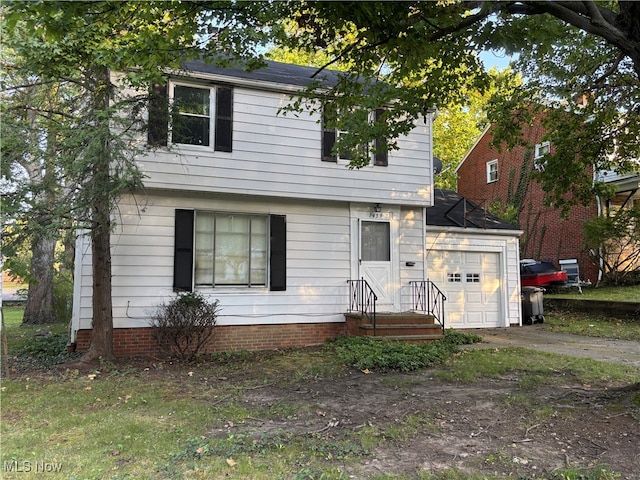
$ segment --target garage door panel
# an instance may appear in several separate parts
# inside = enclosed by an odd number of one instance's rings
[[[466,316],[467,317],[465,322],[467,325],[471,325],[475,326],[482,325],[484,324],[484,320],[483,313],[481,312],[468,312]]]
[[[499,254],[491,252],[471,252],[429,251],[427,259],[428,276],[443,292],[447,298],[445,309],[446,315],[446,323],[453,328],[471,328],[494,327],[502,325],[500,311],[501,286],[499,272]]]
[[[465,303],[468,307],[479,308],[484,305],[485,298],[481,292],[467,292],[465,295]]]
[[[464,260],[465,264],[470,265],[468,266],[479,265],[478,266],[482,264],[482,254],[478,253],[465,253],[464,256]]]

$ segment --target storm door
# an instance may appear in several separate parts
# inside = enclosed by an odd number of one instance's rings
[[[393,309],[394,296],[392,276],[391,239],[391,224],[387,221],[372,221],[360,220],[360,276],[366,280],[375,292],[378,298],[377,304],[380,311]]]

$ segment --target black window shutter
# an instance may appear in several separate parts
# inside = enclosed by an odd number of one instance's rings
[[[147,130],[148,136],[148,144],[151,146],[166,146],[168,142],[168,130],[169,116],[168,105],[167,84],[152,84],[149,94],[148,113],[148,126]]]
[[[270,215],[270,291],[282,291],[286,290],[286,216],[278,215]]]
[[[232,152],[232,140],[233,126],[232,122],[233,104],[233,89],[230,87],[218,87],[216,90],[216,107],[215,130],[215,144],[214,149],[217,151]]]
[[[388,166],[388,152],[387,139],[383,137],[375,139],[375,152],[374,165],[381,166]],[[382,116],[385,110],[383,109],[375,109],[375,118],[376,124]]]
[[[329,124],[328,117],[330,115],[332,106],[329,104],[325,104],[323,109],[322,128],[322,161],[331,162],[337,162],[337,156],[332,153],[337,137],[335,128],[331,128],[327,125]]]
[[[175,291],[187,291],[189,292],[193,290],[193,254],[194,232],[194,210],[175,209],[175,233],[174,238],[175,242],[174,259],[174,284],[173,286]]]

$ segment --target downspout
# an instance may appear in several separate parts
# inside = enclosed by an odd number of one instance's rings
[[[427,264],[427,243],[426,236],[427,214],[427,208],[423,206],[423,217],[422,226],[423,234],[422,232],[423,246],[422,252],[423,258],[423,281],[427,280],[428,269]]]
[[[596,284],[598,284],[602,281],[603,275],[604,264],[602,247],[601,244],[598,248],[599,250],[598,259],[599,257],[598,274],[598,278]],[[597,216],[599,217],[603,215],[603,210],[602,201],[599,195],[596,195]],[[593,173],[593,183],[597,182],[597,174],[594,166]]]

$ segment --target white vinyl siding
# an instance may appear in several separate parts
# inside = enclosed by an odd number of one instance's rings
[[[424,210],[420,209],[402,208],[400,214],[400,232],[402,240],[399,246],[401,311],[409,311],[413,308],[412,299],[412,290],[411,281],[420,281],[425,280],[425,266],[424,262],[425,250],[425,223]]]
[[[277,113],[289,100],[289,95],[235,87],[233,100],[233,152],[215,152],[199,147],[196,153],[193,145],[174,145],[169,149],[159,148],[138,159],[138,164],[144,174],[146,188],[162,188],[186,191],[267,196],[285,198],[318,199],[342,201],[383,202],[389,204],[410,204],[418,206],[430,206],[432,197],[431,146],[431,115],[427,116],[427,122],[420,121],[410,135],[398,140],[399,150],[391,150],[388,155],[388,167],[383,168],[371,166],[351,171],[345,165],[321,162],[321,122],[318,114],[294,116]]]
[[[145,197],[143,209],[139,204],[140,198],[125,197],[121,200],[117,226],[112,236],[113,300],[114,326],[118,328],[148,326],[151,312],[162,302],[175,297],[173,290],[174,238],[175,208],[202,210],[253,212],[257,215],[280,214],[287,216],[287,291],[273,292],[266,287],[253,287],[198,288],[200,292],[213,300],[218,299],[222,308],[218,325],[342,322],[348,305],[348,280],[351,274],[349,204],[313,202],[267,202],[236,197],[208,199],[200,197],[187,198],[158,194]],[[73,328],[91,328],[91,251],[87,238],[78,243],[77,305]]]

